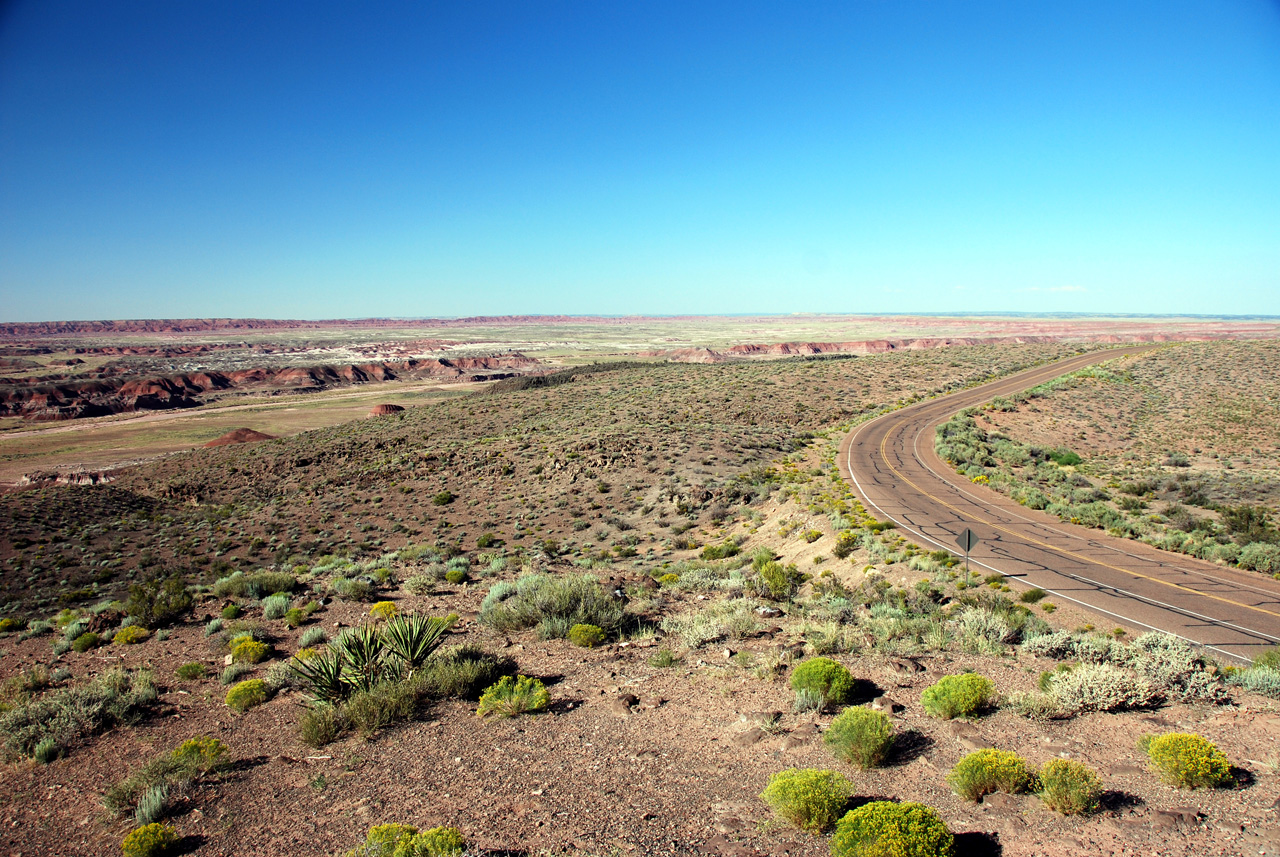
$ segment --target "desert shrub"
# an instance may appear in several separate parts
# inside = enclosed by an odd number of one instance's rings
[[[77,636],[71,643],[71,648],[78,653],[83,653],[100,646],[105,642],[101,636],[94,632],[86,632]]]
[[[1178,702],[1224,702],[1228,693],[1219,680],[1205,671],[1206,663],[1200,655],[1187,641],[1169,634],[1150,632],[1137,637],[1124,652],[1125,660],[1158,691]]]
[[[301,626],[306,620],[306,614],[302,609],[294,608],[287,610],[282,618],[285,625],[291,629],[295,629]]]
[[[149,637],[148,631],[144,628],[137,626],[129,626],[121,629],[113,636],[112,643],[119,645],[130,645],[139,643],[145,640]]]
[[[895,733],[889,718],[882,712],[859,706],[846,709],[835,718],[823,736],[824,741],[839,758],[862,769],[877,767],[886,759],[894,741]]]
[[[57,740],[51,737],[47,737],[42,739],[35,747],[32,753],[32,757],[38,764],[50,764],[62,755],[63,748],[58,745]]]
[[[942,719],[952,719],[958,717],[968,717],[990,706],[995,699],[995,688],[991,681],[983,676],[971,673],[945,676],[922,693],[921,702],[926,712],[931,716]]]
[[[662,629],[681,638],[688,648],[696,648],[720,639],[741,639],[755,632],[760,625],[755,611],[756,602],[746,598],[727,598],[705,607],[666,617],[661,622]]]
[[[448,570],[445,574],[445,580],[449,583],[455,585],[460,585],[468,580],[468,573],[466,569],[454,568]]]
[[[137,828],[125,836],[121,845],[122,857],[161,857],[171,851],[178,841],[175,829],[171,826],[156,822]]]
[[[1062,630],[1058,630],[1026,640],[1021,644],[1022,650],[1034,656],[1051,658],[1059,660],[1074,657],[1076,641],[1075,636],[1069,632]]]
[[[739,545],[735,542],[730,540],[718,545],[708,545],[701,550],[700,558],[704,560],[717,560],[729,558],[735,556],[739,553]]]
[[[330,581],[328,589],[331,594],[340,599],[347,601],[365,601],[373,594],[373,586],[369,581],[358,578],[337,577]]]
[[[1242,547],[1237,562],[1241,567],[1269,574],[1275,574],[1280,573],[1280,545],[1259,542],[1255,542]]]
[[[268,646],[249,637],[238,639],[231,651],[233,663],[242,663],[257,664],[266,658],[268,653]]]
[[[845,704],[850,700],[855,690],[856,684],[854,678],[844,666],[830,659],[823,657],[816,657],[803,662],[793,671],[790,683],[793,690],[798,692],[805,691],[820,694],[825,704]]]
[[[854,532],[846,531],[841,533],[836,537],[836,542],[832,549],[833,555],[840,559],[845,559],[849,557],[859,545],[860,539]]]
[[[1280,699],[1280,670],[1270,666],[1255,666],[1250,668],[1232,671],[1229,675],[1227,680],[1232,684],[1243,688],[1248,691],[1256,693],[1276,699]]]
[[[220,683],[225,686],[233,684],[239,680],[245,675],[253,672],[253,665],[243,662],[234,662],[224,668],[220,675]]]
[[[168,811],[169,789],[166,784],[162,783],[148,788],[139,800],[134,813],[135,823],[142,826],[160,821]]]
[[[1150,759],[1155,770],[1167,784],[1180,788],[1224,787],[1232,783],[1231,766],[1225,755],[1211,742],[1198,735],[1186,733],[1168,733],[1156,736],[1147,736],[1140,745]]]
[[[391,619],[398,615],[399,611],[397,605],[391,601],[381,601],[373,605],[369,612],[372,619],[384,621]]]
[[[777,600],[789,600],[807,578],[806,574],[801,573],[794,564],[783,565],[775,561],[770,561],[763,564],[759,571],[761,585],[759,594]]]
[[[263,614],[263,618],[269,620],[275,620],[283,618],[290,608],[291,599],[287,593],[278,593],[269,596],[262,600]]]
[[[1047,592],[1039,588],[1032,588],[1022,592],[1019,596],[1019,601],[1025,604],[1031,604],[1036,603],[1047,596]]]
[[[149,627],[158,627],[170,624],[189,609],[192,603],[192,599],[181,576],[174,575],[164,578],[153,578],[130,587],[128,599],[125,606],[125,613]]]
[[[1090,814],[1098,810],[1103,789],[1101,781],[1097,773],[1083,763],[1067,759],[1054,759],[1042,766],[1038,773],[1038,794],[1047,807],[1064,815],[1075,815]]]
[[[570,628],[568,638],[571,643],[579,647],[592,648],[604,642],[606,638],[604,630],[596,625],[586,624],[578,624]]]
[[[624,615],[622,603],[602,588],[594,576],[585,574],[554,577],[543,574],[527,574],[521,576],[513,585],[495,585],[482,603],[479,620],[502,633],[537,626],[548,630],[564,628],[558,633],[543,633],[544,637],[565,635],[572,626],[578,624],[593,624],[612,634],[622,625]]]
[[[258,600],[279,593],[292,592],[297,585],[297,578],[291,573],[266,571],[249,574],[238,571],[227,577],[220,579],[213,584],[213,593],[219,598],[239,597]]]
[[[35,620],[28,623],[20,638],[24,640],[35,637],[47,635],[52,633],[54,628],[53,623],[47,620]]]
[[[308,746],[318,749],[336,740],[342,733],[344,725],[336,708],[329,705],[318,705],[303,709],[299,717],[297,727],[299,738]]]
[[[412,717],[417,709],[418,697],[415,686],[396,682],[383,682],[366,691],[356,692],[343,702],[339,711],[343,724],[353,726],[367,739],[372,737],[376,732],[394,722]]]
[[[226,770],[231,764],[227,747],[218,739],[205,736],[198,736],[186,741],[174,750],[153,759],[132,775],[107,789],[103,799],[104,806],[115,815],[120,816],[135,813],[140,822],[143,816],[154,822],[163,817],[166,810],[165,798],[171,788],[184,790],[199,777]],[[142,805],[149,793],[152,805],[143,809]]]
[[[397,824],[385,824],[371,827],[363,844],[347,853],[344,857],[457,857],[463,853],[466,847],[465,839],[457,829],[446,827],[438,827],[420,832],[413,826]]]
[[[648,660],[649,665],[656,668],[668,668],[676,666],[680,661],[670,649],[664,647],[659,649],[650,656]]]
[[[967,800],[978,801],[982,796],[1000,791],[1015,794],[1026,792],[1033,785],[1034,779],[1024,760],[1014,752],[994,749],[983,749],[969,754],[962,759],[947,776],[947,782],[958,795]]]
[[[855,792],[853,784],[842,774],[829,770],[803,769],[786,769],[771,776],[769,782],[760,797],[780,818],[799,828],[815,834],[824,832],[833,826]]]
[[[0,633],[10,633],[22,630],[26,625],[26,620],[19,618],[7,617],[0,620]]]
[[[425,694],[434,698],[449,698],[478,699],[484,689],[489,687],[503,677],[515,674],[516,664],[509,659],[494,655],[474,645],[463,645],[442,649],[434,654],[414,677],[414,682]]]
[[[265,682],[259,679],[250,679],[241,682],[232,687],[226,697],[225,702],[227,706],[240,713],[244,713],[251,708],[265,703],[267,699],[267,691]]]
[[[954,851],[954,838],[942,820],[932,808],[912,802],[873,801],[854,809],[840,819],[831,843],[832,857],[951,857]]]
[[[409,578],[404,582],[403,587],[409,593],[416,596],[423,596],[430,595],[435,589],[436,580],[431,575],[419,574]]]
[[[456,499],[455,495],[449,490],[444,490],[433,496],[432,501],[434,505],[441,506],[450,504]]]
[[[300,647],[307,648],[314,648],[328,641],[327,632],[322,628],[317,626],[306,629],[301,636],[299,640]]]
[[[991,654],[999,653],[1005,644],[1013,641],[1017,635],[1006,618],[984,607],[972,606],[961,612],[956,624],[956,630],[960,645],[962,650],[970,653]]]
[[[242,613],[241,607],[233,602],[224,606],[220,612],[221,619],[228,621],[233,621],[239,618]]]
[[[1061,714],[1070,715],[1093,711],[1115,711],[1147,707],[1158,701],[1159,695],[1147,681],[1108,664],[1084,664],[1074,669],[1054,673],[1048,691],[1057,703]]]
[[[518,675],[514,677],[505,676],[483,693],[480,699],[477,714],[482,717],[492,716],[502,718],[545,710],[550,703],[550,697],[542,682],[535,678]]]

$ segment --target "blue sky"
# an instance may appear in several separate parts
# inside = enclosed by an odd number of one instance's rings
[[[0,6],[0,319],[423,316],[526,314],[1052,311],[1280,314],[1280,2],[1176,2],[501,3],[79,2],[41,0]]]

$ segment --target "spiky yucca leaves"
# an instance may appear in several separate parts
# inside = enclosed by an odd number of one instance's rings
[[[383,679],[386,666],[386,648],[378,629],[371,625],[363,625],[343,632],[331,645],[331,649],[337,653],[345,667],[344,675],[346,680],[357,689],[361,691],[369,691]]]
[[[327,705],[335,705],[348,697],[353,689],[345,674],[345,666],[343,658],[335,651],[328,651],[305,660],[294,658],[291,664],[293,669],[306,684],[314,700]]]
[[[383,629],[382,638],[386,648],[401,662],[408,675],[412,675],[441,644],[445,635],[459,619],[455,613],[445,617],[428,617],[416,615],[398,616],[389,620]]]

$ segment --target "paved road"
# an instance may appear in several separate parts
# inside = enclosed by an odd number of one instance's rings
[[[1150,350],[1151,345],[1080,355],[947,396],[915,404],[857,427],[842,442],[838,459],[842,476],[851,480],[869,510],[880,519],[891,519],[917,543],[959,552],[955,538],[967,527],[982,539],[969,556],[975,570],[995,571],[1052,593],[1057,601],[1069,600],[1133,627],[1158,629],[1179,635],[1234,660],[1248,660],[1264,648],[1280,643],[1280,582],[1255,573],[1226,568],[1064,522],[1053,516],[1028,509],[992,489],[973,484],[939,459],[934,450],[935,427],[962,409],[1028,388],[1093,363]]]

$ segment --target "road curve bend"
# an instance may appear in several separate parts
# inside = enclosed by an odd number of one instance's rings
[[[1280,642],[1280,581],[1163,551],[1139,542],[1115,538],[1024,507],[1004,495],[959,475],[934,453],[935,428],[962,409],[1018,392],[1089,365],[1149,350],[1154,346],[1136,346],[1078,355],[939,398],[919,402],[855,427],[842,441],[837,458],[841,474],[852,483],[868,510],[879,518],[892,520],[918,544],[959,552],[955,540],[968,527],[982,540],[969,555],[975,569],[1001,573],[1028,586],[1044,589],[1060,601],[1070,601],[1128,625],[1173,633],[1233,660],[1249,660],[1264,649]]]

